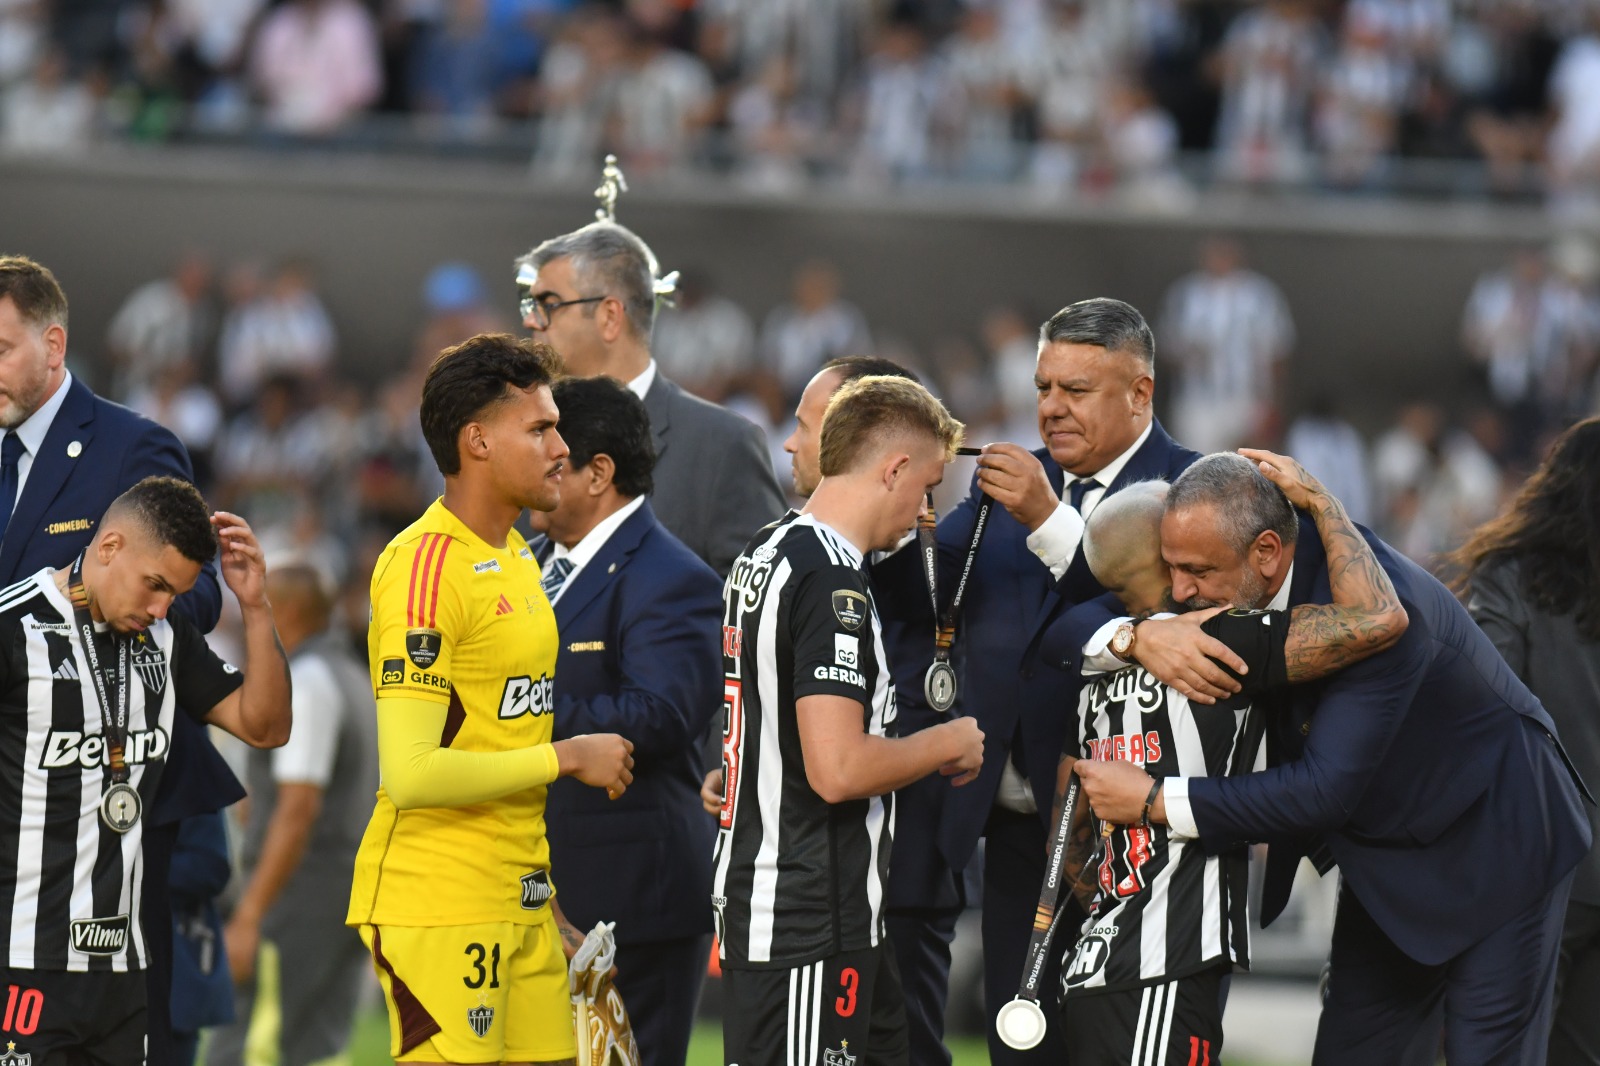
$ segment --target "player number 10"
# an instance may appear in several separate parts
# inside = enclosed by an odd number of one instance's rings
[[[39,1023],[44,998],[42,992],[36,989],[23,989],[14,984],[9,986],[3,1021],[0,1025],[0,1030],[17,1033],[25,1036],[34,1033]]]

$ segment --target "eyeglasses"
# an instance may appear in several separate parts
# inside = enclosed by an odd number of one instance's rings
[[[526,293],[519,299],[519,310],[523,319],[527,320],[531,316],[533,328],[541,330],[547,329],[555,312],[567,306],[599,302],[607,298],[603,295],[567,300],[562,300],[549,293],[539,296]]]

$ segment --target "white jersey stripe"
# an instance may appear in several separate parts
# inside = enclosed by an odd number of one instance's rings
[[[35,688],[50,683],[39,680],[50,676],[47,650],[42,641],[27,641],[26,658],[28,669],[27,714],[28,722],[21,798],[23,811],[40,812],[38,817],[22,819],[18,827],[17,878],[14,894],[8,950],[11,966],[32,969],[35,965],[37,904],[41,893],[46,800],[48,775],[29,771],[41,764],[53,719],[53,699],[35,692]]]
[[[801,970],[797,968],[789,971],[789,986],[788,1011],[786,1035],[786,1066],[799,1066],[798,1060],[799,1036],[799,1020],[800,1002],[799,985]]]
[[[812,996],[810,1038],[807,1050],[806,1066],[814,1066],[819,1060],[820,1031],[822,1012],[822,993],[824,964],[820,961],[812,965]]]
[[[1159,986],[1147,986],[1141,991],[1140,1009],[1135,1028],[1135,1040],[1130,1059],[1131,1066],[1146,1066],[1148,1060],[1145,1055],[1145,1037],[1149,1016],[1152,995],[1158,990]]]
[[[766,596],[762,603],[758,628],[758,657],[757,686],[762,708],[771,710],[760,717],[761,742],[756,787],[762,830],[761,842],[755,858],[748,940],[748,958],[754,962],[770,962],[772,945],[778,875],[777,861],[780,839],[783,761],[780,737],[780,716],[776,712],[780,705],[776,642],[780,596]],[[783,559],[774,570],[768,587],[782,588],[789,578],[789,562]]]
[[[1151,1058],[1152,1066],[1159,1066],[1165,1057],[1171,1038],[1171,1031],[1178,995],[1178,985],[1176,980],[1165,984],[1166,1000],[1160,1034]]]

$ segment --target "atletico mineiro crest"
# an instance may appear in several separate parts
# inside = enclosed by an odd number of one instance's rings
[[[857,1056],[848,1053],[848,1040],[842,1040],[840,1049],[825,1049],[823,1055],[824,1066],[854,1066]]]
[[[486,996],[480,994],[480,1002],[478,1006],[468,1009],[467,1014],[469,1024],[476,1035],[480,1038],[485,1037],[493,1022],[495,1009],[486,1005]],[[8,1066],[1,1061],[0,1066]]]
[[[32,1066],[32,1054],[17,1053],[15,1042],[7,1042],[5,1054],[0,1055],[0,1066]]]

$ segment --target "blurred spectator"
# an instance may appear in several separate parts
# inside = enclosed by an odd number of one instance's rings
[[[1469,530],[1493,516],[1499,506],[1502,489],[1501,475],[1494,461],[1470,434],[1448,430],[1443,412],[1431,403],[1417,402],[1401,409],[1394,426],[1377,441],[1373,455],[1374,481],[1381,505],[1379,533],[1399,550],[1424,566],[1433,567],[1442,555],[1456,548]]]
[[[196,364],[187,360],[166,364],[146,383],[131,390],[123,400],[129,408],[171,430],[185,446],[193,464],[195,484],[207,493],[213,489],[215,473],[213,454],[222,422],[222,408],[214,392],[198,379]]]
[[[45,12],[43,0],[0,0],[0,88],[26,76],[38,59],[46,38]]]
[[[1342,502],[1353,521],[1370,526],[1374,520],[1371,484],[1365,443],[1359,432],[1337,412],[1330,397],[1317,397],[1307,404],[1303,413],[1290,424],[1284,440],[1284,451],[1298,461],[1328,488],[1329,492]]]
[[[580,9],[566,24],[548,52],[540,70],[538,91],[542,112],[533,164],[539,171],[564,176],[590,175],[602,143],[606,122],[612,110],[628,47],[625,26],[617,16],[595,6]]]
[[[1509,266],[1481,277],[1469,296],[1462,327],[1462,341],[1471,357],[1486,370],[1490,397],[1509,420],[1513,455],[1527,459],[1550,420],[1581,413],[1585,386],[1600,339],[1600,312],[1592,289],[1600,270],[1592,245],[1570,240],[1558,246],[1562,270],[1553,273],[1543,255],[1531,248],[1518,252]]]
[[[112,66],[118,58],[119,22],[124,5],[123,0],[50,0],[47,7],[51,17],[51,37],[63,51],[68,75],[80,77],[93,68]]]
[[[1017,308],[1001,307],[990,310],[984,317],[981,332],[988,363],[991,368],[998,399],[1004,407],[999,438],[1006,441],[1031,441],[1039,435],[1035,380],[1038,350],[1038,330]]]
[[[418,110],[446,116],[469,128],[492,122],[499,85],[499,38],[489,19],[489,0],[448,0],[438,21],[422,23],[413,51],[412,90],[410,98]]]
[[[218,481],[215,498],[221,508],[246,514],[254,527],[261,532],[292,519],[307,478],[326,457],[308,432],[304,417],[300,415],[301,387],[295,376],[280,375],[267,378],[256,390],[254,404],[226,424],[215,457]]]
[[[1242,247],[1232,239],[1215,238],[1202,245],[1199,270],[1179,280],[1169,289],[1159,326],[1158,355],[1175,370],[1176,384],[1173,406],[1174,438],[1203,453],[1229,449],[1253,439],[1264,439],[1267,422],[1283,400],[1287,361],[1296,341],[1288,304],[1279,288],[1266,277],[1246,268]]]
[[[1590,221],[1600,218],[1600,13],[1592,14],[1588,32],[1565,41],[1551,76],[1549,94],[1554,118],[1547,141],[1547,156],[1556,208],[1564,213],[1585,215]]]
[[[1069,189],[1076,184],[1086,161],[1086,154],[1098,138],[1103,89],[1108,74],[1108,43],[1099,37],[1085,15],[1083,0],[1057,0],[1049,5],[1050,19],[1046,32],[1031,50],[1029,78],[1038,128],[1038,141],[1030,164],[1033,183],[1050,189]]]
[[[1196,195],[1175,165],[1180,131],[1172,116],[1157,106],[1149,90],[1137,81],[1121,80],[1107,87],[1101,134],[1106,160],[1118,184],[1121,201],[1135,208],[1152,211],[1180,212],[1192,206]]]
[[[253,267],[238,267],[229,277],[227,296],[230,308],[224,320],[218,346],[218,378],[223,396],[234,406],[248,402],[263,379],[276,374],[289,373],[311,380],[321,375],[333,359],[337,342],[331,321],[313,287],[308,267],[292,261],[282,266],[269,284],[263,287]]]
[[[944,63],[952,79],[951,117],[955,174],[971,180],[1009,179],[1018,169],[1013,134],[1014,115],[1023,98],[1024,58],[1001,37],[998,5],[979,3],[964,8],[956,32],[944,45]]]
[[[69,79],[66,55],[59,50],[50,50],[38,61],[31,78],[19,81],[6,89],[0,99],[0,149],[26,154],[62,154],[80,152],[88,147],[97,133],[98,102],[86,83]]]
[[[360,514],[395,531],[406,528],[443,489],[443,484],[423,438],[418,413],[421,391],[421,374],[407,374],[384,385],[377,397],[377,403],[365,413],[358,437],[360,444],[357,454],[359,465],[355,485]]]
[[[252,75],[267,107],[266,120],[273,128],[292,134],[319,135],[332,132],[379,99],[383,86],[377,26],[367,9],[357,0],[287,0],[269,13],[259,28],[252,56]]]
[[[1379,4],[1347,10],[1341,44],[1319,86],[1315,116],[1315,139],[1324,156],[1325,177],[1334,185],[1344,187],[1362,185],[1380,176],[1379,166],[1396,147],[1399,115],[1410,88],[1410,56],[1393,48],[1393,41],[1385,32],[1384,15],[1373,11]]]
[[[739,151],[739,175],[744,185],[767,192],[793,192],[803,185],[807,177],[806,162],[822,150],[828,115],[816,100],[799,95],[793,64],[787,57],[775,56],[765,63],[759,75],[737,90],[730,103],[728,117],[734,142]]]
[[[763,367],[778,380],[786,405],[792,408],[812,376],[828,359],[871,352],[871,339],[863,312],[840,297],[840,276],[831,264],[816,259],[801,266],[794,275],[790,302],[773,309],[764,322],[760,342]]]
[[[700,135],[709,121],[714,89],[710,73],[698,56],[670,48],[640,25],[633,25],[624,72],[616,87],[614,144],[625,165],[642,173],[677,170],[694,158],[700,147]]]
[[[424,282],[422,295],[426,317],[414,347],[414,368],[424,372],[444,349],[479,333],[504,332],[510,327],[488,298],[480,274],[472,267],[462,262],[445,262],[431,269]]]
[[[1268,0],[1241,13],[1229,29],[1222,53],[1224,80],[1216,149],[1220,171],[1232,179],[1256,182],[1296,180],[1307,172],[1306,137],[1308,108],[1327,46],[1325,32],[1315,18],[1308,0]]]
[[[858,140],[852,163],[853,177],[866,182],[915,180],[930,177],[935,160],[935,125],[950,100],[953,87],[942,61],[930,53],[923,29],[914,22],[904,19],[882,26],[872,55],[864,69],[855,106]],[[816,369],[815,365],[806,372],[805,381]]]
[[[760,71],[774,56],[792,56],[800,95],[829,105],[860,64],[875,13],[871,0],[709,0],[705,5],[706,18],[725,24],[727,34],[737,41],[735,49],[739,66],[748,72]]]
[[[173,942],[170,1017],[172,1066],[193,1066],[203,1030],[234,1020],[233,988],[216,900],[227,889],[232,873],[224,814],[217,811],[189,815],[178,822],[171,856],[168,886]]]
[[[682,271],[673,306],[659,310],[652,338],[652,351],[663,373],[690,392],[719,404],[735,390],[745,387],[755,366],[755,333],[751,318],[739,305],[714,290],[708,276],[693,268]]]
[[[131,293],[111,321],[107,336],[107,354],[116,374],[115,396],[124,401],[134,394],[148,389],[165,371],[178,364],[200,365],[216,323],[209,299],[212,276],[210,260],[198,253],[189,253],[178,264],[171,276],[148,282]]]
[[[1479,14],[1492,51],[1492,74],[1480,100],[1467,119],[1470,135],[1484,157],[1492,186],[1502,192],[1517,192],[1527,186],[1525,166],[1541,158],[1544,146],[1550,73],[1560,44],[1541,22],[1538,0],[1503,0],[1481,6]]]

